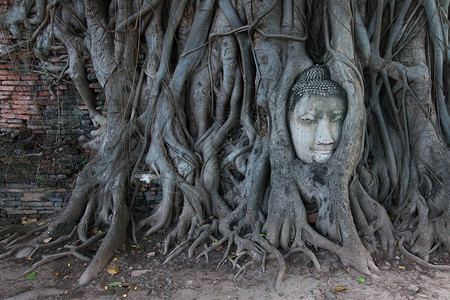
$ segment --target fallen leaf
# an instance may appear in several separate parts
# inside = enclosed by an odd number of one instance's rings
[[[216,251],[220,251],[223,247],[223,245],[219,245],[221,246],[216,247],[215,250]]]
[[[403,270],[407,268],[404,266],[399,265],[398,268],[399,269]]]
[[[43,225],[47,223],[45,220],[44,222],[42,222],[38,223],[38,227],[39,226]]]
[[[122,282],[112,282],[114,283],[109,283],[108,286],[113,286],[124,287],[128,287],[132,285],[130,283]]]
[[[32,273],[30,273],[30,274],[26,276],[26,280],[27,279],[31,280],[36,278],[36,273],[34,272]]]
[[[118,266],[114,266],[109,268],[108,268],[106,272],[112,275],[114,275],[118,273],[119,273],[120,270]]]
[[[47,238],[43,239],[43,243],[45,244],[49,243],[52,239],[52,237]]]
[[[24,225],[32,223],[37,221],[37,219],[35,218],[28,218],[30,219],[26,219],[21,222],[22,225]]]
[[[91,231],[93,237],[94,236],[95,236],[103,232],[98,228],[100,227],[93,227]]]
[[[358,278],[357,280],[358,282],[365,283],[365,278]]]
[[[111,261],[113,262],[118,261],[117,257],[116,257]]]
[[[335,288],[334,286],[334,290],[337,292],[340,292],[345,290],[348,289],[342,286],[336,286]]]

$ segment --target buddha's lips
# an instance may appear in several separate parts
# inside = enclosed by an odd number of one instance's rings
[[[322,149],[324,148],[318,149],[313,149],[315,148],[311,149],[312,152],[322,155],[326,155],[331,154],[333,153],[333,149],[332,148]]]

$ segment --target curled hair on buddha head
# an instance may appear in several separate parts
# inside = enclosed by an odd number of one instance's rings
[[[331,80],[331,77],[328,69],[324,66],[313,66],[308,69],[298,76],[295,82],[292,86],[290,90],[287,106],[287,110],[288,112],[292,111],[295,107],[298,101],[305,95],[321,95],[323,96],[336,95],[343,99],[343,100],[347,101],[347,96],[345,90],[336,82]]]

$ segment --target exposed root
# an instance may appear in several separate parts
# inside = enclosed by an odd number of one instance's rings
[[[41,297],[48,297],[60,295],[65,293],[67,291],[63,289],[47,288],[38,288],[40,289],[36,289],[28,291],[12,297],[5,299],[6,300],[30,300],[37,299]]]
[[[406,257],[410,259],[414,262],[421,266],[431,269],[444,270],[450,270],[450,266],[448,265],[437,265],[429,263],[418,257],[410,252],[405,248],[403,244],[405,239],[403,236],[398,242],[398,246],[399,248]]]

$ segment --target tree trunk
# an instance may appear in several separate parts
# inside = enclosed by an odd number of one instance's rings
[[[73,222],[74,229],[61,242],[78,239],[80,245],[68,251],[79,258],[96,241],[101,240],[101,246],[80,279],[85,284],[105,266],[115,251],[125,242],[130,227],[135,239],[137,231],[145,229],[147,235],[169,228],[165,244],[167,261],[186,250],[189,256],[208,257],[212,250],[227,242],[224,261],[231,252],[240,254],[231,261],[237,266],[247,255],[250,259],[239,269],[241,273],[248,265],[265,263],[266,257],[278,260],[280,270],[275,284],[280,285],[286,268],[282,254],[301,252],[321,268],[313,249],[323,248],[339,256],[342,262],[367,274],[378,271],[371,257],[374,252],[385,251],[392,256],[397,239],[401,251],[425,265],[432,251],[442,244],[447,252],[450,248],[448,200],[449,196],[448,111],[444,98],[448,87],[448,6],[434,1],[347,1],[343,0],[313,1],[244,1],[240,0],[166,1],[64,1],[18,1],[0,17],[0,22],[19,38],[28,39],[41,57],[50,59],[52,42],[64,45],[69,55],[69,67],[66,72],[78,90],[96,127],[85,147],[93,150],[94,156],[79,175],[66,210],[33,240],[10,247],[3,257],[19,252],[27,255],[43,248],[42,237],[53,236],[59,225]],[[291,137],[288,101],[292,96],[298,76],[314,65],[323,65],[331,72],[331,79],[346,91],[346,113],[338,143],[330,159],[324,162],[305,162],[296,155]],[[159,176],[164,196],[151,215],[136,222],[132,214],[134,200],[130,193],[139,185],[135,176],[138,171]],[[83,58],[90,56],[96,76],[103,89],[106,104],[104,112],[95,109],[95,96],[88,86]],[[31,25],[27,23],[41,7],[46,7],[46,15]],[[91,226],[102,226],[108,232],[100,236],[91,236]],[[25,26],[30,30],[19,36],[17,28]],[[197,250],[199,245],[206,245],[206,251]]]

